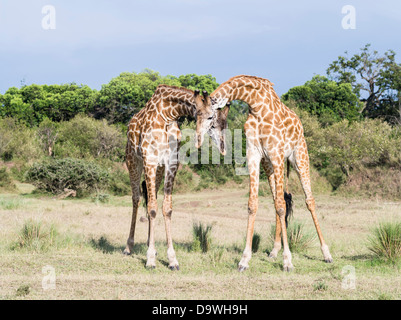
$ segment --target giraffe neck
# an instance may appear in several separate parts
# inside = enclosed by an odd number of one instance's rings
[[[163,86],[160,88],[159,86],[162,103],[160,105],[159,111],[163,118],[168,122],[173,121],[177,121],[180,117],[184,117],[189,116],[194,117],[195,112],[195,108],[194,93],[190,89]],[[167,88],[167,90],[163,90],[163,88]]]
[[[217,102],[224,99],[229,99],[227,101],[240,100],[248,104],[251,113],[258,113],[263,106],[266,106],[268,101],[275,101],[281,103],[280,99],[273,89],[270,81],[266,79],[249,76],[238,76],[240,77],[235,77],[220,85],[211,96]],[[271,104],[271,108],[276,108],[277,104]]]

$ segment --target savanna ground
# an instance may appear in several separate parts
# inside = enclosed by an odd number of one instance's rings
[[[316,195],[319,222],[334,259],[332,264],[324,264],[317,239],[311,249],[301,253],[293,253],[294,272],[288,273],[282,272],[282,251],[276,261],[269,259],[267,253],[271,247],[270,236],[271,227],[276,222],[271,195],[261,197],[254,230],[262,237],[259,250],[253,254],[249,270],[240,274],[236,269],[244,247],[247,218],[247,187],[212,190],[188,194],[175,194],[173,198],[174,205],[172,230],[180,271],[171,272],[168,268],[163,217],[159,209],[156,226],[157,268],[151,271],[145,268],[146,258],[147,222],[141,222],[140,218],[145,216],[144,208],[140,208],[137,224],[135,254],[126,257],[122,254],[128,234],[131,220],[131,200],[129,196],[112,198],[105,204],[86,199],[61,200],[31,194],[32,186],[18,183],[19,194],[0,194],[0,299],[276,299],[401,299],[401,283],[400,264],[385,263],[375,259],[368,249],[368,238],[373,228],[383,221],[399,220],[401,216],[401,202],[340,197],[327,195]],[[57,241],[44,250],[35,250],[15,247],[24,223],[31,219],[41,222],[45,226],[53,225],[57,231]],[[204,253],[191,251],[193,222],[213,223],[211,251]],[[305,206],[303,196],[299,194],[294,196],[295,204],[294,219],[305,223],[305,227],[315,232],[312,220]],[[41,282],[46,275],[41,271],[46,265],[54,268],[56,279],[56,289],[44,290]],[[355,268],[355,288],[346,281],[351,268]],[[158,200],[160,210],[162,198],[161,193]]]

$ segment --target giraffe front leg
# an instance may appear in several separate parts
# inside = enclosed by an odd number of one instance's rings
[[[152,269],[156,268],[156,257],[157,251],[156,253],[154,234],[155,220],[157,212],[156,186],[156,166],[148,166],[147,167],[145,163],[145,175],[146,183],[148,198],[148,206],[149,228],[148,243],[147,258],[146,267]]]
[[[251,258],[252,254],[252,244],[254,229],[254,224],[256,215],[258,208],[258,196],[259,182],[260,160],[261,160],[260,155],[257,150],[251,150],[247,152],[248,164],[250,179],[250,186],[248,206],[248,220],[245,251],[244,249],[243,253],[242,258],[237,269],[241,272],[249,268],[249,262]]]
[[[281,224],[279,216],[276,213],[276,225],[275,238],[273,248],[269,255],[269,258],[276,259],[279,251],[280,251],[282,246],[281,243]]]
[[[172,270],[179,270],[179,264],[176,258],[176,254],[173,245],[171,230],[172,203],[172,194],[174,181],[176,173],[178,169],[178,164],[174,164],[168,168],[166,166],[165,180],[164,189],[163,212],[164,219],[165,223],[166,237],[168,249],[167,250],[167,255],[169,263],[169,268]]]

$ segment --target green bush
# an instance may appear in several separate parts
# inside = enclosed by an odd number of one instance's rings
[[[68,158],[62,159],[52,159],[36,163],[26,172],[26,179],[37,187],[39,190],[56,194],[60,194],[66,189],[76,190],[78,198],[91,193],[96,190],[101,189],[108,185],[109,179],[109,172],[93,162],[78,159]]]
[[[373,167],[375,168],[361,168],[353,171],[343,184],[336,190],[336,193],[343,196],[356,196],[383,199],[401,200],[401,170],[394,168]]]
[[[109,182],[108,189],[113,195],[118,196],[132,195],[129,173],[120,166],[115,165],[111,170],[110,173],[110,177]]]
[[[177,172],[174,182],[174,192],[188,192],[193,190],[195,185],[194,173],[193,172],[188,165],[183,165]]]
[[[16,186],[13,181],[9,173],[8,172],[6,167],[2,168],[0,168],[0,190],[13,191],[17,190],[16,189]]]
[[[27,127],[23,124],[12,118],[6,118],[4,119],[0,119],[0,158],[6,161],[21,159],[26,161],[38,159],[43,154],[40,147],[39,142],[35,134],[35,130]]]
[[[115,161],[122,160],[124,157],[127,138],[122,133],[120,129],[113,125],[108,125],[105,120],[98,120],[82,115],[77,115],[75,118],[67,122],[60,123],[59,128],[59,135],[58,140],[55,145],[55,156],[60,158],[63,157],[86,158],[92,158],[96,159],[100,157]]]

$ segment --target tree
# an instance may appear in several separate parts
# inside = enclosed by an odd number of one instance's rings
[[[35,126],[42,122],[46,118],[52,121],[67,121],[71,119],[78,113],[86,113],[93,108],[95,100],[96,91],[91,89],[87,86],[79,86],[73,83],[72,84],[54,85],[40,85],[34,84],[27,86],[23,85],[20,89],[13,87],[8,90],[2,98],[0,114],[1,117],[12,117],[24,122],[29,126]]]
[[[49,156],[53,155],[54,146],[57,140],[58,136],[57,128],[57,124],[46,118],[40,124],[37,130],[37,135],[41,146],[43,151]]]
[[[188,88],[192,90],[197,90],[195,89],[202,91],[206,90],[210,95],[219,85],[216,81],[216,79],[211,75],[210,74],[206,75],[186,74],[188,75],[182,75],[178,77],[178,81],[180,82],[181,86]]]
[[[118,77],[114,78],[107,84],[103,85],[98,97],[97,102],[92,114],[96,119],[106,119],[111,123],[127,123],[134,114],[144,107],[153,94],[159,84],[164,84],[180,86],[180,82],[175,77],[163,77],[157,72],[147,69],[141,73],[127,72],[121,73]]]
[[[393,124],[401,125],[401,64],[397,64],[393,63],[383,72],[384,79],[387,83],[385,84],[389,89],[382,102],[382,108],[384,115],[385,120]]]
[[[372,53],[370,49],[370,44],[366,44],[364,48],[361,48],[361,52],[350,57],[339,56],[337,60],[332,63],[327,70],[327,74],[333,79],[339,83],[350,83],[355,93],[365,103],[362,112],[364,116],[373,118],[386,116],[386,109],[382,103],[382,99],[386,99],[386,92],[393,90],[391,86],[394,83],[388,79],[392,69],[397,65],[395,61],[395,52],[390,50],[381,55],[375,49]],[[367,98],[362,97],[362,90],[366,93]],[[346,56],[349,53],[345,52]]]
[[[288,92],[283,95],[282,98],[285,102],[294,101],[299,108],[305,110],[314,115],[318,116],[319,122],[325,126],[345,119],[352,121],[358,120],[360,117],[359,111],[361,110],[362,106],[349,83],[337,83],[328,79],[324,76],[316,75],[309,81],[307,81],[304,85],[291,88]]]

